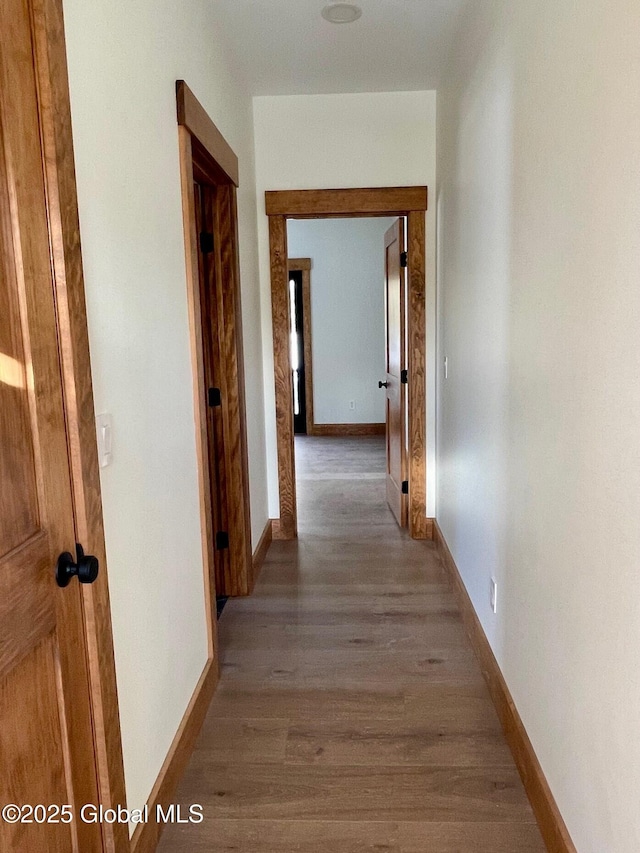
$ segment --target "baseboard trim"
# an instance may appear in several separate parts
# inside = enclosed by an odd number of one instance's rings
[[[252,587],[254,586],[258,577],[270,546],[273,539],[273,519],[268,519],[252,558]]]
[[[478,659],[505,734],[549,853],[577,853],[575,848],[514,702],[446,541],[438,523],[434,521],[434,541],[455,589],[466,630]]]
[[[355,423],[353,424],[313,424],[310,434],[312,436],[364,436],[385,435],[386,431],[386,423]]]
[[[148,800],[149,823],[138,825],[131,839],[131,853],[154,853],[165,825],[156,823],[155,818],[157,804],[165,806],[171,803],[179,782],[188,763],[218,681],[218,668],[214,660],[208,660],[192,696]]]

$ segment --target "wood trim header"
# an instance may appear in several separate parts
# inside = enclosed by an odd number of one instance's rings
[[[215,161],[229,179],[235,186],[239,186],[239,166],[237,157],[194,94],[183,80],[176,81],[177,115],[178,124],[185,127]]]
[[[312,263],[310,258],[288,258],[288,267],[289,271],[295,270],[306,271],[310,271],[311,269]]]
[[[266,212],[268,216],[280,215],[290,218],[320,218],[346,216],[353,217],[405,215],[412,211],[427,211],[428,195],[427,187],[402,187],[392,188],[265,191]]]

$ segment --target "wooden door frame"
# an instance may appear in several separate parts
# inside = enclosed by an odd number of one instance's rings
[[[194,173],[206,176],[207,182],[216,187],[219,205],[226,204],[225,213],[229,226],[221,251],[228,266],[217,298],[224,318],[224,334],[221,338],[221,372],[226,434],[229,438],[225,443],[226,492],[229,497],[230,589],[223,591],[229,595],[248,595],[254,584],[251,541],[249,489],[238,243],[236,189],[239,183],[238,158],[185,82],[180,80],[176,84],[176,91],[187,283],[194,390],[197,429],[196,433],[201,522],[210,658],[216,660],[216,608],[214,532],[212,528],[211,475],[209,467],[207,421],[211,414],[206,398],[202,325],[204,321],[201,308],[198,256],[200,251],[193,189]]]
[[[301,272],[302,278],[303,320],[304,352],[305,382],[306,424],[307,435],[314,435],[313,382],[312,345],[311,298],[311,274],[312,262],[310,258],[289,258],[288,263],[288,272]]]
[[[348,218],[406,216],[408,264],[407,274],[408,400],[409,439],[408,458],[409,503],[408,514],[409,532],[413,539],[432,538],[433,522],[426,517],[426,315],[425,298],[426,278],[425,215],[428,205],[428,187],[416,187],[265,191],[265,205],[269,223],[269,232],[278,468],[280,517],[274,521],[274,538],[293,539],[297,537],[297,506],[296,499],[291,367],[288,340],[289,333],[287,219]]]
[[[83,624],[87,651],[94,736],[94,748],[100,802],[106,809],[126,805],[126,797],[109,594],[91,371],[78,211],[62,0],[29,0],[31,18],[33,58],[38,90],[38,102],[53,282],[55,297],[66,425],[72,485],[76,540],[99,559],[100,572],[94,584],[82,586]],[[104,849],[121,853],[130,849],[128,825],[101,823]]]

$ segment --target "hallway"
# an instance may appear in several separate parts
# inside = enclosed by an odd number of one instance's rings
[[[385,850],[400,853],[540,853],[545,849],[462,625],[453,595],[433,545],[410,540],[396,525],[384,499],[384,440],[380,438],[304,438],[297,441],[299,541],[273,542],[253,596],[228,602],[219,624],[221,680],[175,801],[205,807],[202,824],[169,826],[158,849],[164,853],[239,851],[246,853],[362,853]]]

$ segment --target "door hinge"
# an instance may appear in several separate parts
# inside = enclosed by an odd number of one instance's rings
[[[225,550],[229,548],[229,536],[228,532],[224,531],[220,531],[216,533],[215,542],[216,550]]]
[[[409,484],[408,480],[404,480],[402,482],[401,493],[407,495],[409,492]]]
[[[207,232],[201,232],[200,237],[200,248],[202,253],[207,254],[212,253],[214,249],[214,238],[213,233]]]
[[[221,390],[218,388],[208,388],[208,403],[209,407],[218,407],[222,405]]]
[[[405,251],[401,253],[400,258],[400,264],[402,268],[406,268],[408,265],[408,256],[406,251]]]
[[[404,384],[408,384],[408,370],[404,368],[401,372],[401,383]]]

